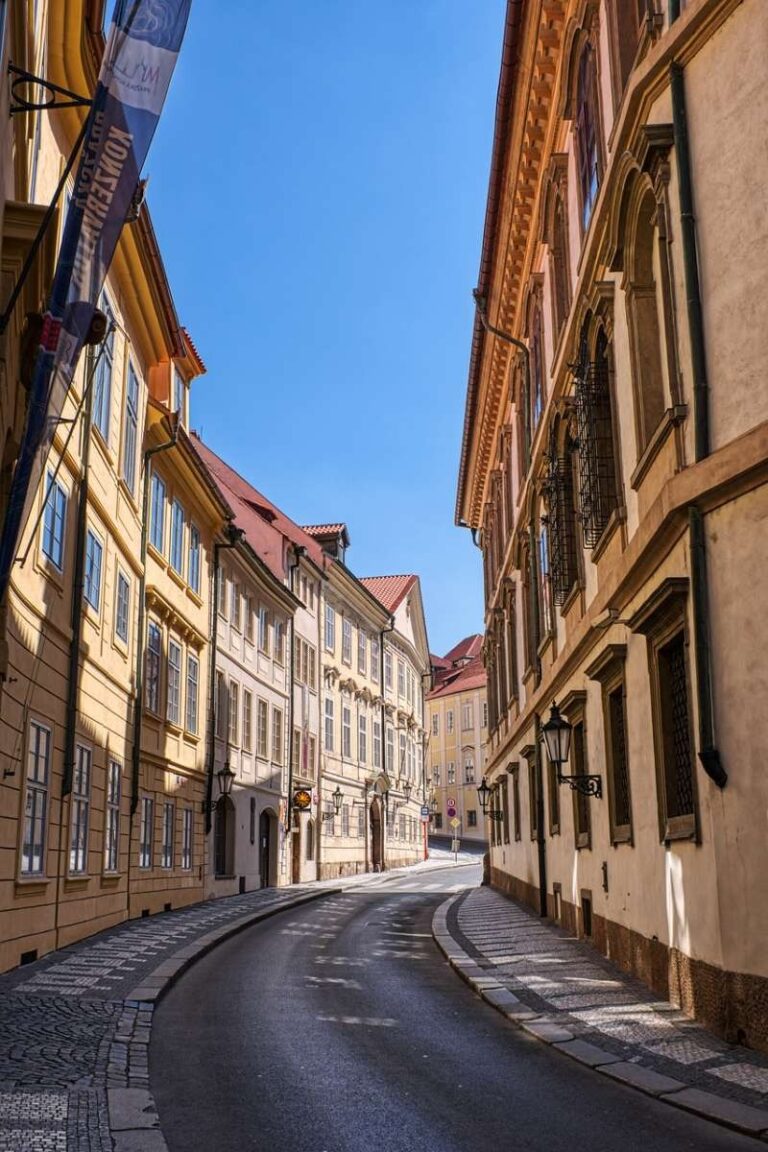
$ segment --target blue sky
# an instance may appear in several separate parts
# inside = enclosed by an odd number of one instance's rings
[[[148,163],[150,206],[179,312],[209,369],[192,390],[191,423],[210,445],[300,523],[345,520],[350,532],[349,566],[359,575],[416,572],[421,576],[431,649],[443,653],[464,635],[482,629],[481,558],[467,531],[453,527],[453,517],[473,314],[471,293],[479,263],[505,0],[227,0],[225,20],[219,4],[195,0],[182,54]]]

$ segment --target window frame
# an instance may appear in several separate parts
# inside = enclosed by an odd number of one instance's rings
[[[101,599],[104,552],[104,544],[95,530],[89,526],[86,534],[83,576],[83,598],[93,611],[98,615],[101,607]],[[96,572],[95,587],[95,601],[92,597],[94,585],[94,568]]]
[[[46,485],[40,535],[40,550],[46,561],[52,565],[58,573],[62,574],[64,570],[66,546],[66,528],[69,492],[54,473],[55,469],[50,468],[46,469]],[[58,539],[58,551],[56,547],[57,542],[56,529],[57,522],[60,526],[60,535]],[[49,538],[53,551],[49,551],[46,542]],[[60,498],[64,500],[60,507]]]
[[[172,570],[180,577],[184,578],[185,540],[185,530],[186,516],[183,506],[175,496],[171,503],[169,545],[169,563]]]
[[[186,664],[185,721],[185,727],[187,732],[193,735],[199,735],[199,682],[200,660],[197,654],[188,650]],[[195,674],[191,676],[191,671],[194,666]]]
[[[153,469],[150,478],[150,510],[149,543],[159,555],[164,556],[165,532],[165,515],[167,500],[167,488],[165,482],[158,472]]]
[[[121,824],[122,776],[123,764],[112,757],[108,759],[106,776],[103,869],[105,874],[114,875],[119,874],[119,855]]]
[[[70,796],[68,865],[67,873],[71,878],[88,876],[91,790],[93,767],[93,750],[91,746],[78,741],[75,745],[75,759]]]
[[[121,462],[121,479],[132,496],[136,494],[137,454],[139,434],[140,387],[139,378],[130,356],[128,359],[125,380],[125,400],[123,418]]]
[[[30,717],[26,732],[25,769],[23,796],[23,814],[20,822],[21,834],[19,861],[19,872],[22,877],[45,878],[46,872],[47,838],[50,801],[51,769],[53,738],[53,726]],[[43,776],[39,775],[41,736],[45,733],[45,750],[43,758]],[[32,759],[35,766],[34,776],[30,771]],[[39,868],[34,867],[34,861],[39,855]],[[38,841],[34,830],[37,826],[40,830]],[[34,798],[30,812],[30,795]],[[39,801],[42,811],[37,810]],[[28,859],[30,867],[24,865]],[[33,728],[35,734],[33,747]]]

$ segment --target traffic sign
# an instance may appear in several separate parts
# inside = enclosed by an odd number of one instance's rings
[[[422,819],[429,819],[430,815],[430,809],[428,805],[425,804],[420,807],[420,814]]]
[[[447,815],[450,817],[456,817],[456,807],[450,804],[447,808]]]
[[[450,826],[454,829],[456,829],[460,824],[460,820],[456,818],[454,818],[450,820]]]
[[[456,799],[454,798],[449,797],[447,801],[448,808],[449,807],[456,807]]]

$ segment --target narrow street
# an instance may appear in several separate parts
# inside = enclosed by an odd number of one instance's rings
[[[550,1152],[572,1149],[672,1152],[725,1152],[758,1148],[757,1142],[678,1111],[603,1078],[520,1033],[474,995],[443,960],[430,934],[433,911],[454,890],[479,883],[479,866],[473,865],[382,881],[273,918],[225,942],[186,973],[156,1010],[150,1050],[150,1082],[170,1152],[225,1152],[284,1148],[294,1152],[359,1152],[363,1149],[457,1152],[512,1148]]]

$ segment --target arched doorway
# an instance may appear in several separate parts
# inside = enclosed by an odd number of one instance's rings
[[[277,819],[275,813],[266,808],[260,815],[259,826],[259,861],[260,887],[274,886],[277,881],[277,846],[276,829]]]
[[[221,796],[216,806],[214,833],[214,869],[216,877],[231,876],[234,872],[234,848],[235,814],[234,804],[229,796]]]
[[[381,801],[379,797],[374,797],[371,803],[370,810],[371,856],[371,860],[373,871],[379,872],[383,870],[383,826]]]

